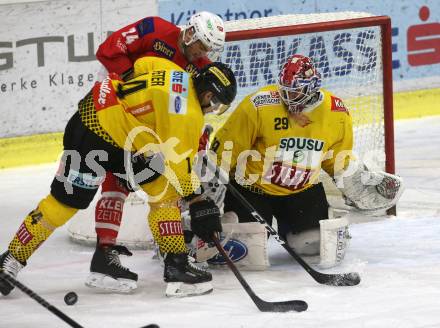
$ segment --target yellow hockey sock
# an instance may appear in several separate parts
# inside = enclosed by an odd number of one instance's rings
[[[38,207],[30,213],[27,216],[19,228],[8,248],[12,255],[18,260],[24,264],[34,252],[52,233],[55,229],[63,224],[77,212],[77,209],[66,206],[58,201],[51,195],[49,195],[39,203]]]
[[[180,211],[178,207],[152,207],[149,216],[149,223],[150,229],[155,240],[158,244],[161,252],[166,253],[179,253],[188,252],[185,244]]]

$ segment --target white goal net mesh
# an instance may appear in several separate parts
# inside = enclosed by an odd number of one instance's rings
[[[370,160],[372,149],[377,152],[372,164],[384,169],[384,126],[382,44],[380,26],[375,26],[329,31],[313,32],[313,26],[310,26],[310,32],[292,35],[260,38],[258,31],[264,28],[344,20],[348,19],[369,17],[371,14],[353,12],[301,15],[288,15],[226,22],[226,31],[237,31],[255,28],[254,39],[227,42],[221,61],[231,66],[235,73],[238,83],[238,90],[237,103],[245,96],[266,85],[276,83],[279,70],[288,56],[297,53],[311,57],[322,76],[323,87],[327,89],[342,99],[352,113],[355,137],[355,151],[360,156]],[[226,117],[218,117],[216,125],[220,124]]]
[[[279,70],[287,57],[295,53],[306,55],[312,58],[322,77],[324,87],[342,99],[351,112],[353,118],[355,150],[356,154],[372,168],[384,169],[385,165],[383,71],[381,29],[377,26],[331,30],[322,30],[322,23],[335,22],[350,19],[370,17],[369,13],[347,12],[335,13],[300,15],[289,15],[225,22],[227,32],[250,31],[251,38],[227,42],[221,60],[232,68],[236,76],[238,84],[238,96],[231,109],[245,96],[266,85],[276,83]],[[151,243],[151,234],[142,232],[148,230],[146,220],[147,205],[143,202],[132,202],[132,196],[125,206],[119,241],[131,247],[148,247]],[[72,221],[69,231],[72,238],[77,241],[94,242],[95,237],[94,226],[94,202],[89,208]],[[300,34],[296,32],[280,36],[261,36],[261,29],[294,26],[305,25]],[[336,188],[323,176],[324,184],[332,206],[338,206],[342,200]],[[227,113],[221,116],[208,115],[207,120],[217,129],[227,117]],[[124,232],[128,228],[132,232]]]

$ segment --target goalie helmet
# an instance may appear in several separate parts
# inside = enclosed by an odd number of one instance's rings
[[[217,59],[223,50],[225,39],[225,30],[223,20],[218,16],[209,12],[203,11],[191,16],[183,32],[186,33],[191,29],[193,32],[191,39],[184,44],[187,46],[199,40],[200,40],[208,50],[207,57],[213,61]]]
[[[300,55],[292,55],[287,59],[280,72],[278,80],[280,95],[283,101],[287,106],[290,113],[299,113],[303,111],[306,106],[310,104],[316,94],[318,93],[321,86],[321,77],[315,68],[311,59],[308,57]]]
[[[193,76],[194,84],[198,95],[199,95],[206,91],[211,91],[214,95],[211,100],[211,106],[214,113],[220,115],[228,109],[235,98],[237,91],[237,85],[235,77],[231,69],[226,65],[220,62],[215,62],[205,66],[201,71]]]

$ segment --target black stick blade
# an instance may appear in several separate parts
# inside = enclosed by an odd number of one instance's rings
[[[279,302],[268,302],[260,300],[261,301],[256,303],[256,304],[259,310],[263,312],[293,312],[291,311],[299,312],[307,311],[308,305],[305,301],[299,300],[295,300]]]
[[[218,250],[225,260],[228,266],[234,274],[246,292],[250,297],[253,301],[259,310],[263,312],[285,312],[294,311],[299,312],[307,310],[308,306],[306,302],[301,300],[295,300],[279,302],[269,302],[265,301],[258,297],[246,281],[232,261],[226,253],[219,241],[217,237],[214,234],[212,238]]]
[[[359,284],[361,280],[360,275],[355,272],[351,272],[353,273],[339,274],[326,274],[320,273],[315,277],[316,281],[322,284],[333,286],[354,286]]]

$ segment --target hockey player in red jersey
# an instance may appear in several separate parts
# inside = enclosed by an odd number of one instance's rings
[[[148,17],[127,26],[111,34],[100,46],[96,54],[97,58],[109,72],[114,72],[120,75],[125,79],[133,74],[133,64],[138,58],[148,56],[155,56],[169,59],[191,74],[217,58],[224,48],[225,32],[223,22],[219,16],[206,12],[199,12],[191,17],[187,25],[183,29],[159,17]]]
[[[208,12],[199,12],[192,16],[185,27],[181,28],[159,17],[146,17],[111,34],[99,47],[96,56],[108,72],[118,73],[124,80],[130,79],[135,75],[134,64],[136,60],[142,57],[153,56],[169,59],[190,73],[194,73],[217,58],[223,49],[225,37],[225,32],[222,19],[218,16]],[[102,186],[101,197],[97,203],[95,211],[95,228],[98,241],[91,265],[91,273],[86,282],[87,286],[109,289],[121,292],[129,291],[121,284],[100,284],[105,278],[100,276],[108,276],[117,280],[120,263],[105,260],[111,258],[108,254],[113,253],[116,257],[122,252],[117,252],[116,241],[123,214],[123,204],[128,195],[129,191],[112,172],[107,172],[105,180]],[[129,271],[134,283],[129,285],[136,287],[137,274]],[[124,251],[124,255],[131,254]]]

